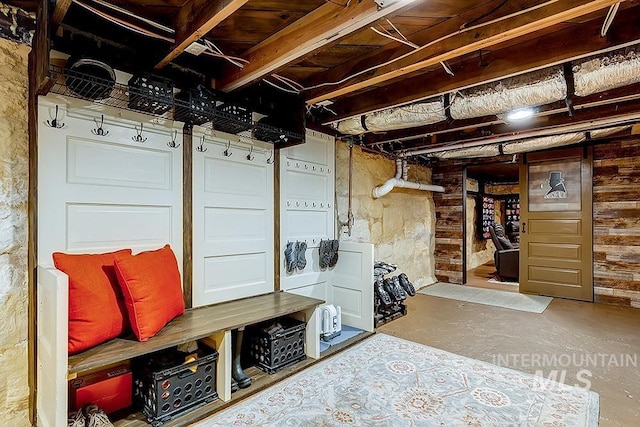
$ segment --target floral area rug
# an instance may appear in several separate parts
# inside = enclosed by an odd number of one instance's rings
[[[549,426],[598,426],[599,398],[596,393],[556,382],[378,333],[359,344],[314,365],[262,392],[199,423],[198,427],[231,426],[495,426]]]

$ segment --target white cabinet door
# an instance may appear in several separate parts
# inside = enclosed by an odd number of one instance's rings
[[[370,243],[362,243],[340,242],[339,259],[329,280],[329,297],[326,301],[342,307],[342,323],[354,327],[369,331],[374,331],[374,301],[373,280],[374,246]]]
[[[58,270],[44,268],[39,265],[37,273],[37,380],[37,425],[41,427],[53,427],[66,425],[67,413],[67,385],[68,305],[68,277]]]
[[[207,151],[193,151],[193,307],[202,306],[272,292],[274,288],[274,245],[273,196],[274,192],[273,165],[267,162],[269,149],[258,144],[252,150],[249,144],[209,138],[206,134],[204,146]],[[201,137],[194,133],[194,144],[201,145]]]

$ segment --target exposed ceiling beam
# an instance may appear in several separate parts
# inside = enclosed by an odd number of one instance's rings
[[[599,122],[607,126],[617,126],[617,121],[634,122],[640,121],[640,100],[634,100],[626,102],[617,103],[585,109],[581,113],[571,117],[566,114],[559,114],[549,117],[544,123],[538,122],[531,125],[522,127],[516,131],[503,124],[490,126],[491,136],[487,137],[485,133],[475,132],[457,132],[432,138],[421,138],[410,143],[404,144],[401,151],[409,150],[410,151],[443,147],[452,143],[478,145],[492,144],[492,140],[498,143],[497,138],[508,138],[514,140],[524,139],[534,136],[557,135],[575,130],[576,126],[585,125],[585,130],[589,130],[591,126],[599,126]],[[537,135],[540,131],[545,134]]]
[[[155,69],[161,69],[178,56],[190,45],[204,36],[222,21],[228,17],[245,4],[249,0],[190,0],[180,9],[175,20],[176,34],[176,41],[174,46],[170,53],[161,61],[155,67]]]
[[[455,33],[461,29],[472,25],[480,17],[491,15],[499,3],[500,11],[505,15],[519,11],[536,3],[532,0],[504,3],[493,0],[442,21],[434,25],[426,27],[409,35],[410,42],[419,45],[423,45],[444,35]],[[359,55],[352,59],[312,76],[305,82],[305,86],[312,87],[328,82],[338,81],[357,70],[363,70],[377,65],[411,52],[414,49],[404,44],[388,43],[383,46],[363,55]],[[321,93],[321,89],[315,90],[308,90],[307,97],[311,97],[315,94]]]
[[[50,20],[53,31],[56,32],[59,26],[66,15],[68,10],[72,4],[72,0],[57,0],[55,3],[55,7]]]
[[[436,43],[423,45],[422,47],[404,55],[390,63],[383,64],[378,68],[351,79],[341,85],[333,86],[319,94],[311,95],[307,100],[307,104],[315,104],[321,101],[341,96],[395,79],[457,57],[496,45],[538,31],[565,21],[575,19],[607,7],[618,2],[617,0],[574,0],[570,1],[552,1],[544,3],[536,9],[495,20],[479,28],[472,27],[456,32]]]
[[[379,9],[373,0],[353,2],[346,7],[328,2],[314,10],[243,54],[244,59],[250,61],[242,69],[226,66],[218,88],[225,91],[235,90],[251,83],[296,60],[309,53],[327,45],[335,43],[341,38],[370,24],[406,6],[411,0],[401,0]]]
[[[434,71],[399,81],[377,89],[374,96],[367,92],[340,99],[330,107],[338,114],[327,117],[327,121],[334,122],[349,117],[427,98],[551,66],[561,64],[608,50],[612,50],[631,44],[640,43],[640,13],[627,13],[618,17],[605,38],[599,36],[603,20],[597,19],[584,25],[578,25],[515,45],[484,53],[482,65],[475,55],[454,66],[455,76],[448,76],[441,67]]]

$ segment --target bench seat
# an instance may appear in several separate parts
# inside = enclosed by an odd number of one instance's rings
[[[114,339],[76,355],[68,356],[68,374],[71,378],[82,372],[106,366],[153,352],[182,344],[190,341],[208,337],[217,332],[231,330],[289,314],[307,311],[320,305],[325,302],[319,299],[283,292],[271,293],[213,305],[189,309],[166,325],[157,335],[145,342],[136,341],[134,336]]]

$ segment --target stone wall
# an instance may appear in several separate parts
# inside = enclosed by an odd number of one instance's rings
[[[435,282],[434,267],[434,259],[435,241],[434,237],[435,219],[433,196],[431,192],[398,188],[377,200],[372,197],[372,189],[395,175],[395,161],[379,155],[367,153],[356,146],[353,151],[352,209],[355,221],[351,236],[345,234],[346,226],[338,230],[342,241],[363,242],[372,242],[375,247],[375,258],[397,264],[399,271],[404,271],[418,288]],[[346,143],[338,141],[336,148],[336,199],[339,221],[346,221],[348,208],[348,177],[349,149]],[[431,183],[431,169],[424,167],[409,165],[408,180]]]
[[[628,141],[614,141],[594,147],[593,176],[593,219],[594,245],[593,249],[594,269],[594,293],[597,302],[625,305],[640,308],[640,190],[640,138]]]
[[[28,351],[28,340],[27,249],[28,239],[27,230],[28,171],[27,94],[27,57],[30,47],[0,38],[0,326],[3,330],[0,339],[0,424],[8,426],[29,426]]]

